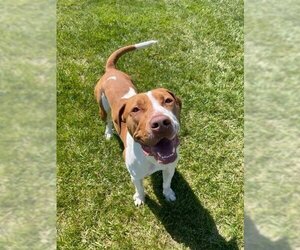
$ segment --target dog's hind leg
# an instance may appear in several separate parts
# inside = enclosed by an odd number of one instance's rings
[[[102,120],[106,121],[105,138],[108,140],[112,137],[113,133],[112,127],[113,127],[111,115],[111,109],[109,105],[108,101],[103,92],[101,95],[101,99],[99,102],[99,113]]]

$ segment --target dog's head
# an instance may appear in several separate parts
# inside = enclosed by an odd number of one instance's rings
[[[179,118],[181,107],[181,103],[180,99],[167,89],[160,88],[144,93],[140,93],[128,99],[119,112],[118,118],[115,122],[119,127],[122,121],[126,124],[128,131],[136,142],[140,143],[144,152],[148,156],[152,156],[160,163],[165,164],[170,163],[176,160],[177,156],[176,150],[179,144],[178,136],[179,128]]]

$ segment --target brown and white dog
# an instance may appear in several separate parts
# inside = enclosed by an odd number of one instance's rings
[[[127,52],[147,47],[157,42],[155,41],[150,41],[128,46],[119,49],[112,53],[106,64],[106,71],[95,87],[95,96],[99,106],[99,112],[100,116],[106,123],[105,137],[109,140],[112,136],[112,124],[113,124],[124,145],[124,150],[123,155],[125,159],[126,166],[131,176],[132,181],[135,186],[136,191],[133,197],[135,205],[139,206],[145,201],[145,195],[143,185],[143,178],[159,170],[163,171],[163,194],[168,201],[173,201],[176,199],[175,194],[171,188],[171,180],[174,174],[176,165],[178,161],[178,150],[179,141],[178,137],[179,127],[179,118],[181,106],[181,100],[167,89],[161,88],[156,89],[143,93],[137,93],[130,77],[126,74],[116,69],[115,65],[120,56]]]

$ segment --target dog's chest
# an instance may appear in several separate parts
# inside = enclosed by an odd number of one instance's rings
[[[146,176],[148,176],[159,170],[163,170],[164,166],[160,164],[157,164],[153,163],[155,160],[154,158],[152,163],[151,159],[150,158],[150,157],[145,156],[143,152],[139,151],[140,152],[133,152],[135,151],[128,148],[127,148],[125,152],[125,156],[126,166],[131,176],[135,179],[140,179]]]
[[[127,133],[126,141],[125,154],[125,160],[126,166],[132,178],[136,179],[140,179],[146,176],[150,175],[155,172],[164,169],[164,165],[158,164],[153,157],[146,156],[143,152],[142,148],[141,148],[140,144],[134,142],[132,137]]]
[[[146,176],[148,176],[156,172],[156,171],[163,170],[163,166],[158,165],[160,166],[154,164],[150,164],[146,170]]]

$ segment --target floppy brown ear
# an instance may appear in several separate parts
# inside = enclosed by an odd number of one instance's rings
[[[181,111],[182,108],[182,102],[180,98],[176,96],[175,95],[175,99],[180,108]]]
[[[175,100],[176,103],[179,107],[181,111],[182,106],[182,102],[180,98],[176,96],[175,97],[175,93],[174,95],[171,91],[168,90],[167,92],[171,95],[172,95],[172,96]]]
[[[120,104],[120,108],[115,110],[116,111],[112,113],[112,115],[114,126],[118,134],[122,133],[121,132],[122,122],[125,122],[123,118],[123,114],[126,106],[126,102],[124,102],[121,106]]]

